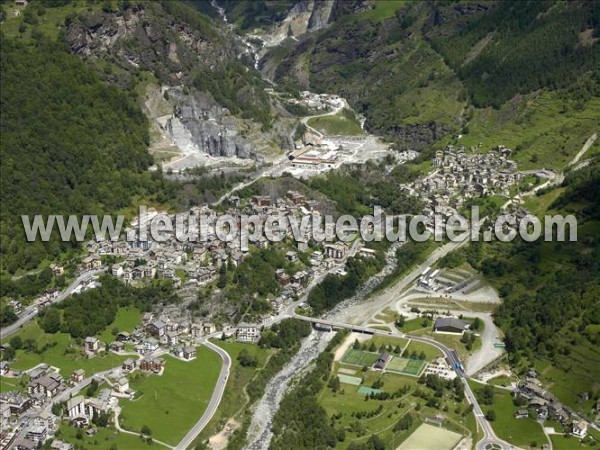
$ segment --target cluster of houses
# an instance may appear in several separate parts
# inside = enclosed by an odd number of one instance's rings
[[[438,150],[433,160],[434,171],[410,184],[403,186],[403,190],[408,194],[419,197],[425,204],[423,214],[431,218],[435,214],[446,216],[456,214],[469,198],[496,194],[509,196],[511,187],[523,180],[523,174],[516,171],[517,165],[514,161],[510,160],[511,150],[500,145],[486,153],[475,153],[473,146],[468,152],[462,145],[457,149],[449,145],[445,150]]]
[[[127,240],[109,241],[91,241],[86,245],[90,255],[82,262],[81,269],[87,270],[101,267],[101,256],[111,256],[122,260],[111,265],[109,272],[127,282],[157,277],[171,279],[177,288],[183,284],[202,285],[216,279],[220,267],[224,264],[239,265],[249,254],[249,246],[241,244],[239,239],[228,242],[219,239],[214,229],[218,217],[216,211],[209,206],[191,208],[184,224],[189,233],[201,237],[195,241],[183,242],[176,239],[173,231],[165,242],[140,240],[138,227],[128,230]],[[240,206],[240,198],[233,196],[229,198],[230,207],[224,212],[239,219],[233,226],[242,227],[240,214],[254,215],[264,223],[268,217],[276,214],[286,216],[319,215],[318,202],[310,199],[296,191],[288,191],[285,196],[274,200],[266,196],[254,196],[244,207]],[[249,243],[259,248],[266,248],[270,243],[264,235],[256,238],[249,236]],[[331,258],[339,259],[344,257],[344,250],[339,248],[331,248]],[[305,240],[298,239],[298,251],[305,251],[308,247],[308,235]],[[144,219],[135,219],[134,223],[143,220],[146,227],[158,213],[154,211]],[[204,222],[199,226],[198,221],[190,220],[191,216],[201,217]],[[323,263],[322,259],[316,258],[315,264]]]
[[[515,418],[525,418],[530,417],[530,411],[534,414],[537,420],[544,421],[548,419],[554,420],[562,424],[564,428],[574,436],[582,439],[586,437],[588,429],[588,422],[577,415],[569,408],[564,405],[553,395],[548,391],[543,389],[535,371],[531,369],[528,373],[525,379],[519,383],[513,394],[527,399],[527,406],[519,409],[515,413]]]

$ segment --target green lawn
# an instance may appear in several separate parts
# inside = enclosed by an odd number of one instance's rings
[[[417,318],[406,320],[400,330],[406,333],[410,333],[415,331],[423,329],[431,329],[431,321],[426,322],[429,324],[425,327],[423,327],[424,319],[417,317]]]
[[[18,350],[14,361],[9,365],[18,370],[23,370],[31,368],[41,363],[46,363],[59,368],[64,377],[70,376],[73,371],[80,368],[85,370],[87,374],[103,371],[120,365],[127,357],[104,352],[92,358],[86,358],[82,352],[82,346],[77,344],[75,340],[65,333],[47,334],[33,320],[16,334],[24,340],[31,338],[35,340],[38,350],[42,350],[46,346],[45,350],[40,353]]]
[[[26,30],[23,34],[18,32],[19,26],[23,21],[23,14],[16,16],[13,14],[17,7],[11,7],[7,8],[7,17],[1,28],[6,35],[27,41],[31,40],[31,31],[35,28],[42,32],[47,38],[56,39],[60,31],[63,27],[65,19],[69,14],[73,13],[77,14],[99,8],[100,4],[95,5],[89,2],[76,1],[64,7],[45,8],[45,13],[41,16],[36,15],[39,22],[36,26],[28,25]],[[22,11],[24,8],[18,8]]]
[[[585,391],[598,391],[598,386],[596,373],[600,363],[600,349],[588,343],[587,345],[582,341],[580,345],[574,346],[569,356],[559,357],[557,366],[545,360],[539,361],[535,365],[540,374],[541,379],[553,394],[564,403],[582,414],[588,415],[594,403],[593,399],[583,403],[578,400],[578,395]]]
[[[411,341],[408,346],[406,350],[407,354],[412,354],[413,351],[416,351],[417,355],[424,351],[425,355],[425,359],[428,361],[434,360],[433,359],[443,355],[442,351],[430,345],[423,343],[419,342]]]
[[[0,377],[0,393],[6,392],[9,391],[21,391],[24,389],[18,384],[19,380],[18,379],[12,378]]]
[[[556,92],[538,92],[516,97],[502,106],[499,110],[488,108],[475,110],[473,118],[468,125],[468,131],[459,142],[465,145],[475,145],[482,143],[482,148],[486,150],[498,144],[503,144],[516,151],[513,157],[519,165],[519,169],[544,168],[560,169],[577,154],[585,142],[597,129],[597,118],[600,111],[600,98],[592,97],[581,111],[570,107],[567,111],[562,110],[563,103]],[[587,153],[592,155],[600,144],[597,142]]]
[[[313,128],[326,135],[345,135],[356,136],[364,134],[356,117],[354,112],[348,109],[344,109],[336,114],[312,118],[307,121],[308,125]]]
[[[115,340],[115,336],[112,332],[113,328],[119,331],[131,332],[135,326],[139,324],[141,319],[141,313],[137,308],[129,307],[120,307],[116,317],[112,324],[105,329],[98,337],[101,340],[106,343],[110,343]]]
[[[592,446],[588,444],[583,444],[580,440],[576,438],[571,436],[555,435],[551,435],[551,438],[554,450],[569,450],[586,449],[597,448],[596,446]]]
[[[371,10],[361,13],[352,16],[353,20],[363,20],[367,19],[376,21],[380,21],[390,17],[394,16],[396,11],[405,5],[406,1],[394,0],[377,0],[374,2],[374,6]]]
[[[493,378],[489,380],[489,384],[496,386],[500,386],[505,387],[510,386],[511,382],[511,380],[508,376],[502,375]]]
[[[121,433],[112,428],[98,428],[98,432],[95,436],[89,437],[84,433],[80,440],[76,437],[77,429],[63,422],[56,434],[56,438],[73,444],[78,448],[89,450],[106,450],[114,446],[119,449],[136,450],[141,450],[149,448],[165,448],[157,444],[150,444],[142,440],[137,436],[130,435],[125,433]]]
[[[156,438],[167,443],[175,445],[179,442],[203,413],[210,399],[221,368],[221,360],[216,353],[203,346],[197,348],[197,358],[189,362],[184,362],[169,356],[164,356],[166,362],[163,376],[134,374],[129,385],[135,390],[143,394],[134,401],[125,400],[121,401],[122,410],[121,419],[121,427],[133,431],[139,431],[145,424],[149,427]]]

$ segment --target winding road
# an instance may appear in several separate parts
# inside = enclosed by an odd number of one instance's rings
[[[0,338],[3,339],[15,333],[23,326],[36,317],[39,313],[39,306],[32,305],[27,307],[19,317],[17,321],[12,324],[0,329]],[[49,303],[52,304],[60,303],[74,292],[77,287],[83,283],[92,279],[107,269],[98,269],[85,272],[81,274],[64,290],[54,299],[51,299]]]
[[[207,340],[202,340],[201,344],[218,353],[223,362],[217,383],[214,388],[212,396],[208,405],[202,416],[174,449],[183,450],[189,447],[196,438],[213,417],[217,410],[222,398],[230,374],[231,364],[231,359],[228,353],[223,349]]]

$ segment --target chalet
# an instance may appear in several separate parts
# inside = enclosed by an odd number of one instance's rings
[[[166,335],[167,339],[167,343],[171,346],[176,345],[179,343],[179,338],[177,333],[175,332],[168,332]]]
[[[118,341],[113,341],[109,346],[110,350],[114,352],[120,352],[124,351],[124,345],[122,342]]]
[[[50,447],[51,450],[74,450],[74,445],[60,440],[54,439],[51,444]]]
[[[276,276],[277,280],[281,286],[286,286],[290,283],[290,279],[289,275],[286,274],[284,269],[277,269],[276,272]]]
[[[124,361],[123,360],[122,369],[126,371],[131,371],[135,369],[137,365],[137,363],[135,359],[129,358]]]
[[[182,358],[183,358],[183,347],[181,346],[176,346],[171,349],[171,353],[177,357]]]
[[[158,350],[159,346],[159,345],[158,341],[154,338],[151,337],[140,343],[140,344],[136,345],[136,351],[143,354],[153,353],[154,351]]]
[[[111,271],[112,275],[116,277],[120,277],[123,275],[124,271],[122,265],[118,263],[116,263],[111,266]]]
[[[119,332],[116,336],[116,340],[122,342],[126,342],[130,340],[130,334],[126,332]]]
[[[91,270],[100,268],[102,264],[101,259],[100,257],[96,255],[92,255],[87,257],[83,259],[81,266],[84,270]]]
[[[572,429],[571,434],[581,439],[585,438],[587,434],[587,430],[588,426],[586,421],[581,420],[579,421],[574,421],[572,425]]]
[[[29,382],[28,392],[32,395],[37,394],[41,394],[45,397],[53,397],[57,394],[62,383],[62,377],[58,374],[52,374],[48,375],[45,375]]]
[[[144,371],[151,371],[157,373],[163,369],[165,361],[161,358],[146,358],[140,361],[140,369]]]
[[[469,323],[460,319],[449,317],[442,317],[444,318],[439,318],[435,321],[433,331],[439,333],[463,334],[467,330],[469,329]]]
[[[203,335],[203,328],[201,324],[199,324],[195,323],[191,325],[191,333],[192,337],[199,337]]]
[[[90,352],[94,352],[94,353],[98,351],[100,347],[100,342],[97,338],[93,337],[86,337],[84,343],[84,349]]]
[[[526,409],[519,409],[515,412],[514,417],[518,419],[524,418],[528,418],[529,416],[528,410]]]
[[[196,351],[195,347],[188,346],[183,349],[183,358],[187,360],[191,360],[196,358]]]
[[[335,259],[342,259],[345,257],[346,251],[344,246],[343,245],[335,244],[325,245],[325,253],[327,257]]]
[[[211,334],[216,332],[216,326],[212,323],[208,322],[203,324],[203,332],[206,334]]]
[[[71,379],[74,383],[78,383],[84,380],[85,378],[85,371],[82,369],[78,369],[72,372]]]
[[[48,437],[48,429],[44,426],[31,426],[27,431],[26,435],[26,439],[30,440],[36,443],[45,442]]]
[[[240,323],[236,330],[236,340],[239,342],[257,342],[260,337],[260,326],[253,324]]]
[[[129,389],[129,384],[127,378],[123,377],[122,377],[114,383],[113,386],[114,391],[118,393],[126,393]]]
[[[53,275],[58,276],[60,276],[64,274],[64,267],[56,264],[52,264],[51,263],[50,268],[52,271]]]
[[[146,326],[146,331],[151,334],[160,337],[166,334],[166,325],[161,319],[153,321]]]
[[[24,395],[15,391],[9,391],[0,395],[0,403],[9,405],[10,414],[20,415],[27,411],[32,406],[32,402],[30,398],[26,395]]]
[[[297,252],[292,251],[288,251],[285,255],[285,257],[288,261],[293,262],[297,261],[298,260],[298,256]]]
[[[384,353],[381,353],[378,359],[373,366],[374,369],[379,370],[383,370],[389,361],[390,359],[390,355],[386,352],[382,352]]]

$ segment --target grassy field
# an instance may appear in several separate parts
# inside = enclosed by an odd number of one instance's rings
[[[0,377],[0,393],[6,392],[9,391],[23,391],[24,389],[18,384],[19,380],[14,378],[12,378]]]
[[[403,357],[393,356],[389,363],[387,364],[386,369],[387,370],[411,376],[419,376],[422,371],[425,367],[426,363],[425,361],[406,358]]]
[[[341,359],[341,363],[347,365],[352,365],[361,367],[364,366],[370,367],[377,361],[379,354],[350,348]]]
[[[390,17],[394,16],[396,11],[403,7],[406,3],[404,1],[396,0],[376,0],[374,3],[374,7],[370,10],[359,14],[353,15],[352,20],[363,20],[367,19],[369,20],[380,21]]]
[[[425,359],[428,361],[443,355],[442,351],[430,345],[420,342],[410,341],[410,342],[406,350],[407,354],[412,354],[414,350],[418,355],[422,352],[426,353],[425,354]]]
[[[230,356],[232,360],[232,366],[230,375],[227,382],[227,386],[220,404],[214,417],[204,429],[200,436],[202,440],[206,440],[211,436],[217,433],[224,425],[228,419],[236,415],[246,404],[248,400],[245,390],[258,371],[265,365],[269,357],[273,354],[274,350],[270,350],[262,349],[255,345],[235,342],[214,341],[214,343],[225,350]],[[238,359],[240,352],[244,349],[257,358],[257,367],[244,367],[239,364]]]
[[[551,435],[551,439],[553,446],[553,450],[571,450],[588,449],[597,448],[596,444],[593,446],[588,443],[586,444],[582,443],[580,439],[567,435],[566,436],[560,435]]]
[[[36,343],[38,350],[46,349],[40,353],[18,350],[14,361],[10,364],[14,369],[23,370],[31,368],[41,363],[46,363],[59,368],[64,377],[70,376],[73,371],[80,368],[85,370],[87,374],[103,371],[120,365],[127,357],[104,352],[92,358],[86,358],[82,352],[82,346],[77,344],[71,336],[65,333],[47,334],[38,326],[37,322],[33,321],[28,324],[16,334],[24,341],[32,338]]]
[[[537,361],[536,368],[540,374],[540,378],[556,397],[570,407],[587,416],[594,403],[593,399],[586,402],[579,401],[578,395],[585,391],[597,390],[597,382],[596,369],[600,364],[600,349],[590,344],[585,345],[582,341],[581,345],[574,346],[568,357],[559,358],[559,365],[551,365],[547,360]]]
[[[143,393],[140,397],[132,401],[125,400],[121,402],[122,410],[120,423],[123,428],[133,431],[139,431],[145,424],[149,427],[156,438],[167,443],[176,445],[202,415],[211,396],[220,371],[221,361],[218,355],[207,348],[202,346],[197,348],[197,358],[189,362],[184,362],[169,356],[165,356],[165,368],[163,376],[134,374],[129,385],[135,390]]]
[[[420,425],[418,429],[409,436],[398,448],[398,450],[452,450],[457,443],[462,439],[462,435],[451,431],[424,423]]]
[[[403,326],[399,329],[406,333],[410,333],[418,330],[427,329],[431,328],[431,322],[429,321],[426,323],[428,324],[425,328],[423,325],[425,319],[417,317],[417,318],[412,319],[405,321]]]
[[[31,32],[34,28],[38,30],[45,36],[52,39],[56,39],[64,25],[65,18],[70,14],[74,13],[77,14],[99,8],[100,4],[93,5],[93,3],[76,1],[64,7],[46,8],[44,14],[40,16],[36,14],[33,14],[37,17],[38,23],[35,27],[31,25],[27,25],[25,32],[19,33],[19,27],[23,22],[23,12],[24,8],[14,6],[6,8],[7,14],[7,18],[2,25],[2,31],[8,36],[15,37],[20,40],[31,41]],[[15,14],[16,10],[21,12],[17,17]]]
[[[555,92],[537,92],[522,96],[517,96],[497,110],[490,108],[476,109],[468,126],[468,131],[459,142],[465,145],[476,145],[480,143],[485,151],[495,145],[502,144],[516,151],[513,156],[520,169],[545,168],[560,169],[577,154],[585,142],[597,129],[597,118],[600,111],[600,98],[592,97],[586,104],[584,109],[563,108],[563,102]],[[600,143],[596,143],[587,153],[591,154],[595,153]]]
[[[138,309],[130,307],[125,308],[121,307],[118,311],[115,321],[101,333],[98,337],[100,340],[106,343],[110,343],[115,340],[115,336],[111,331],[116,328],[119,332],[125,331],[126,332],[131,332],[135,326],[140,323],[141,315],[140,311]]]
[[[518,419],[513,416],[518,408],[513,403],[511,393],[506,391],[495,388],[495,392],[493,405],[481,405],[484,412],[485,413],[492,409],[496,414],[496,420],[490,423],[499,438],[525,449],[533,447],[539,448],[543,444],[547,442],[541,426],[534,419],[528,418]],[[476,392],[482,389],[482,385],[471,381],[469,383]],[[535,446],[530,444],[535,443]]]
[[[335,393],[329,388],[324,387],[318,395],[319,402],[324,408],[330,417],[336,415],[335,424],[336,428],[346,428],[346,439],[335,447],[345,449],[353,442],[363,443],[374,433],[385,442],[387,448],[395,448],[413,432],[427,417],[431,417],[440,412],[438,409],[427,407],[422,399],[416,397],[411,394],[419,386],[416,378],[396,374],[389,372],[384,373],[369,371],[362,374],[363,382],[360,386],[342,384],[340,390]],[[444,426],[461,435],[477,433],[473,415],[462,417],[457,411],[462,411],[466,406],[465,402],[456,403],[451,396],[444,396],[442,403],[443,413],[448,419]],[[365,395],[358,392],[361,387],[371,387],[377,382],[382,383],[381,389],[385,392],[393,392],[408,385],[409,390],[407,394],[399,398],[384,401],[374,400],[365,401]],[[414,420],[413,426],[407,431],[394,431],[394,427],[400,418],[408,412],[412,413]],[[340,364],[334,364],[333,375],[340,375]],[[370,417],[356,418],[357,413],[371,413]]]
[[[339,135],[356,136],[364,134],[356,117],[354,112],[348,109],[344,109],[336,114],[312,118],[308,120],[307,124],[311,127],[326,135]]]
[[[140,437],[118,432],[112,428],[98,428],[97,435],[89,437],[84,433],[80,440],[77,437],[77,429],[71,426],[66,423],[62,423],[56,435],[56,438],[73,444],[76,448],[80,448],[88,450],[104,450],[114,448],[132,450],[140,450],[150,448],[165,448],[161,445],[146,442],[140,439]]]
[[[510,386],[511,382],[511,379],[507,376],[503,375],[492,378],[487,382],[495,386],[500,386],[505,387]]]

